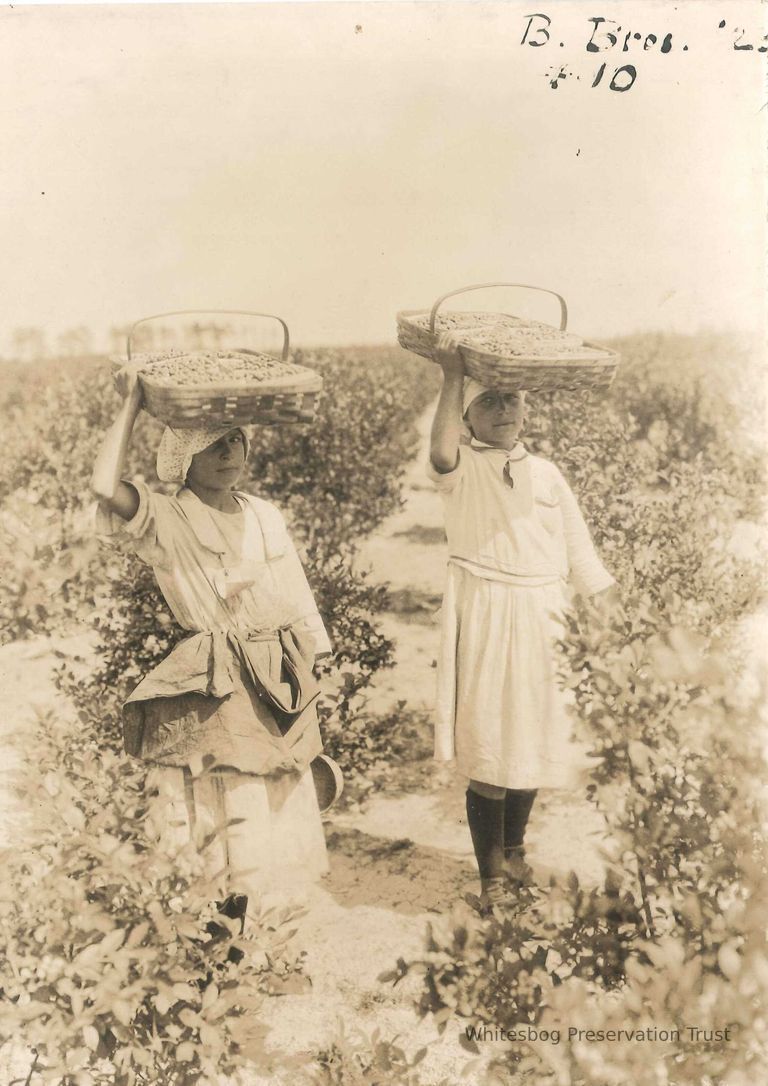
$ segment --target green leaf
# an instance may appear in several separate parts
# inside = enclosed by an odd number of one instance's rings
[[[463,1030],[458,1035],[458,1040],[461,1047],[475,1056],[480,1054],[480,1049],[476,1042],[469,1038]]]
[[[78,831],[84,830],[86,823],[84,814],[75,804],[70,804],[60,810],[60,814],[65,823],[72,829]]]
[[[131,929],[126,940],[126,947],[131,948],[138,947],[143,941],[149,931],[150,927],[149,922],[143,921]]]
[[[100,952],[106,955],[113,953],[121,947],[125,941],[126,933],[124,929],[118,929],[106,935],[99,945]]]
[[[92,1051],[96,1051],[99,1048],[100,1038],[98,1031],[92,1026],[89,1025],[84,1027],[82,1031],[84,1040],[86,1044]]]
[[[187,1063],[191,1062],[195,1059],[196,1051],[196,1047],[190,1042],[184,1042],[176,1047],[175,1054],[178,1061],[182,1063]]]
[[[724,975],[730,980],[734,980],[740,974],[742,965],[741,958],[733,942],[721,945],[718,951],[717,958],[718,964]]]
[[[117,1000],[113,1003],[112,1012],[120,1023],[125,1026],[129,1026],[133,1020],[134,1010],[132,1006],[125,1001],[121,1000]]]
[[[175,1001],[165,992],[157,992],[153,999],[153,1003],[157,1010],[161,1015],[165,1016],[173,1005]]]

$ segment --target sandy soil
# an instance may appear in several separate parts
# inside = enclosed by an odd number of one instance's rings
[[[470,841],[464,818],[464,782],[429,760],[409,782],[410,792],[375,794],[363,810],[352,809],[331,814],[325,822],[332,868],[329,877],[309,892],[299,938],[306,951],[311,988],[307,993],[274,998],[268,1008],[270,1064],[253,1082],[288,1082],[340,1033],[380,1029],[384,1037],[399,1036],[402,1047],[411,1054],[426,1043],[431,1047],[422,1067],[424,1082],[457,1081],[468,1056],[458,1045],[456,1028],[439,1037],[429,1021],[420,1021],[412,1005],[419,981],[411,977],[395,988],[378,982],[378,975],[393,967],[398,957],[419,957],[427,923],[478,889]],[[380,675],[370,697],[369,709],[385,712],[402,699],[414,710],[431,707],[438,633],[437,618],[446,556],[439,498],[423,475],[428,418],[421,421],[422,448],[407,474],[403,507],[366,543],[360,559],[376,580],[391,584],[395,609],[382,616],[383,629],[396,641],[396,667]],[[538,876],[545,880],[549,871],[575,868],[585,882],[599,877],[600,863],[594,835],[601,827],[593,812],[580,797],[551,793],[537,800],[529,831],[531,857]],[[30,728],[36,707],[52,706],[59,699],[52,682],[52,668],[64,657],[87,652],[87,633],[79,637],[14,644],[0,650],[0,676],[6,707],[0,728],[5,735]],[[10,783],[21,772],[18,759],[5,742],[0,781],[0,848],[11,845],[25,818]],[[413,791],[413,779],[424,783]],[[25,1063],[22,1053],[16,1074]]]
[[[430,1021],[419,1021],[412,1004],[419,983],[412,977],[394,989],[376,979],[400,957],[419,957],[427,923],[479,888],[464,816],[464,783],[447,768],[427,762],[419,775],[409,775],[409,791],[376,793],[363,810],[344,810],[328,816],[326,826],[331,864],[330,876],[309,892],[299,938],[306,949],[311,988],[306,993],[272,998],[266,1014],[271,1030],[267,1043],[269,1066],[252,1082],[295,1082],[299,1068],[306,1068],[339,1032],[380,1029],[384,1038],[399,1034],[401,1046],[411,1053],[429,1042],[430,1048],[422,1069],[424,1083],[457,1082],[468,1055],[458,1046],[456,1026],[439,1039]],[[365,545],[361,559],[376,579],[391,584],[396,609],[382,616],[384,628],[396,641],[396,667],[378,676],[369,707],[384,712],[403,699],[413,709],[428,709],[432,701],[438,633],[437,618],[446,555],[439,498],[424,476],[428,419],[421,420],[421,451],[407,473],[404,506]],[[584,885],[599,880],[601,821],[580,793],[540,793],[532,814],[527,843],[536,877],[545,884],[549,873],[575,870]],[[29,727],[36,705],[52,705],[57,699],[50,676],[58,654],[82,653],[87,637],[11,645],[0,651],[0,676],[5,702],[0,733]],[[7,783],[20,769],[12,754],[4,752],[0,776],[0,849],[12,843],[22,812]],[[13,1077],[7,1067],[5,1079],[0,1067],[0,1085]]]

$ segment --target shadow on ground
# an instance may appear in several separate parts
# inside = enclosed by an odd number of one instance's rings
[[[393,538],[400,538],[415,543],[426,545],[436,544],[441,545],[445,544],[446,540],[445,529],[441,526],[437,526],[422,524],[417,524],[404,530],[396,531],[393,534]]]
[[[369,835],[356,828],[334,829],[328,836],[328,845],[331,852],[331,873],[324,888],[343,907],[371,906],[413,916],[429,912],[445,912],[463,896],[465,886],[473,878],[473,870],[468,862],[443,850],[416,844],[409,838],[388,839]]]
[[[441,595],[410,586],[398,589],[388,589],[387,611],[397,615],[400,620],[407,623],[417,622],[432,625],[436,620],[436,614],[442,603]]]

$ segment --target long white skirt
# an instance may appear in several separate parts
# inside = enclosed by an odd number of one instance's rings
[[[513,789],[574,787],[579,757],[570,740],[569,696],[557,685],[554,641],[562,636],[561,618],[566,601],[562,581],[536,587],[526,587],[476,576],[450,562],[442,612],[442,638],[439,658],[435,740],[435,757],[439,760],[456,760],[458,769],[470,779]]]
[[[213,843],[204,851],[206,872],[211,879],[219,875],[218,894],[243,893],[256,902],[267,895],[282,898],[295,897],[328,871],[328,859],[323,828],[311,771],[265,776],[243,773],[231,767],[217,767],[203,775],[194,775],[186,768],[156,765],[150,770],[147,780],[148,788],[156,787],[170,800],[166,811],[164,841],[168,845],[184,846],[191,838],[199,843],[215,827],[222,827],[229,819],[243,819],[241,823],[221,829]]]

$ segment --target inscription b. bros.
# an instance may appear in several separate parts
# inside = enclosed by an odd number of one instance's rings
[[[613,53],[632,54],[633,60],[645,53],[654,52],[665,54],[688,51],[689,45],[674,39],[672,33],[642,32],[633,28],[627,28],[613,20],[598,16],[587,18],[583,43],[583,50],[589,54]],[[566,43],[556,37],[552,18],[543,12],[526,15],[520,45],[537,49],[549,46],[565,48]],[[717,25],[717,32],[726,31],[733,35],[733,52],[768,53],[768,35],[764,36],[760,45],[751,44],[746,29],[729,25],[721,19]],[[639,74],[635,63],[627,62],[616,67],[606,82],[608,89],[621,93],[628,91],[634,84]],[[573,74],[566,65],[556,65],[547,72],[551,87],[555,89]],[[602,83],[608,62],[604,61],[596,71],[591,84],[593,88]]]

